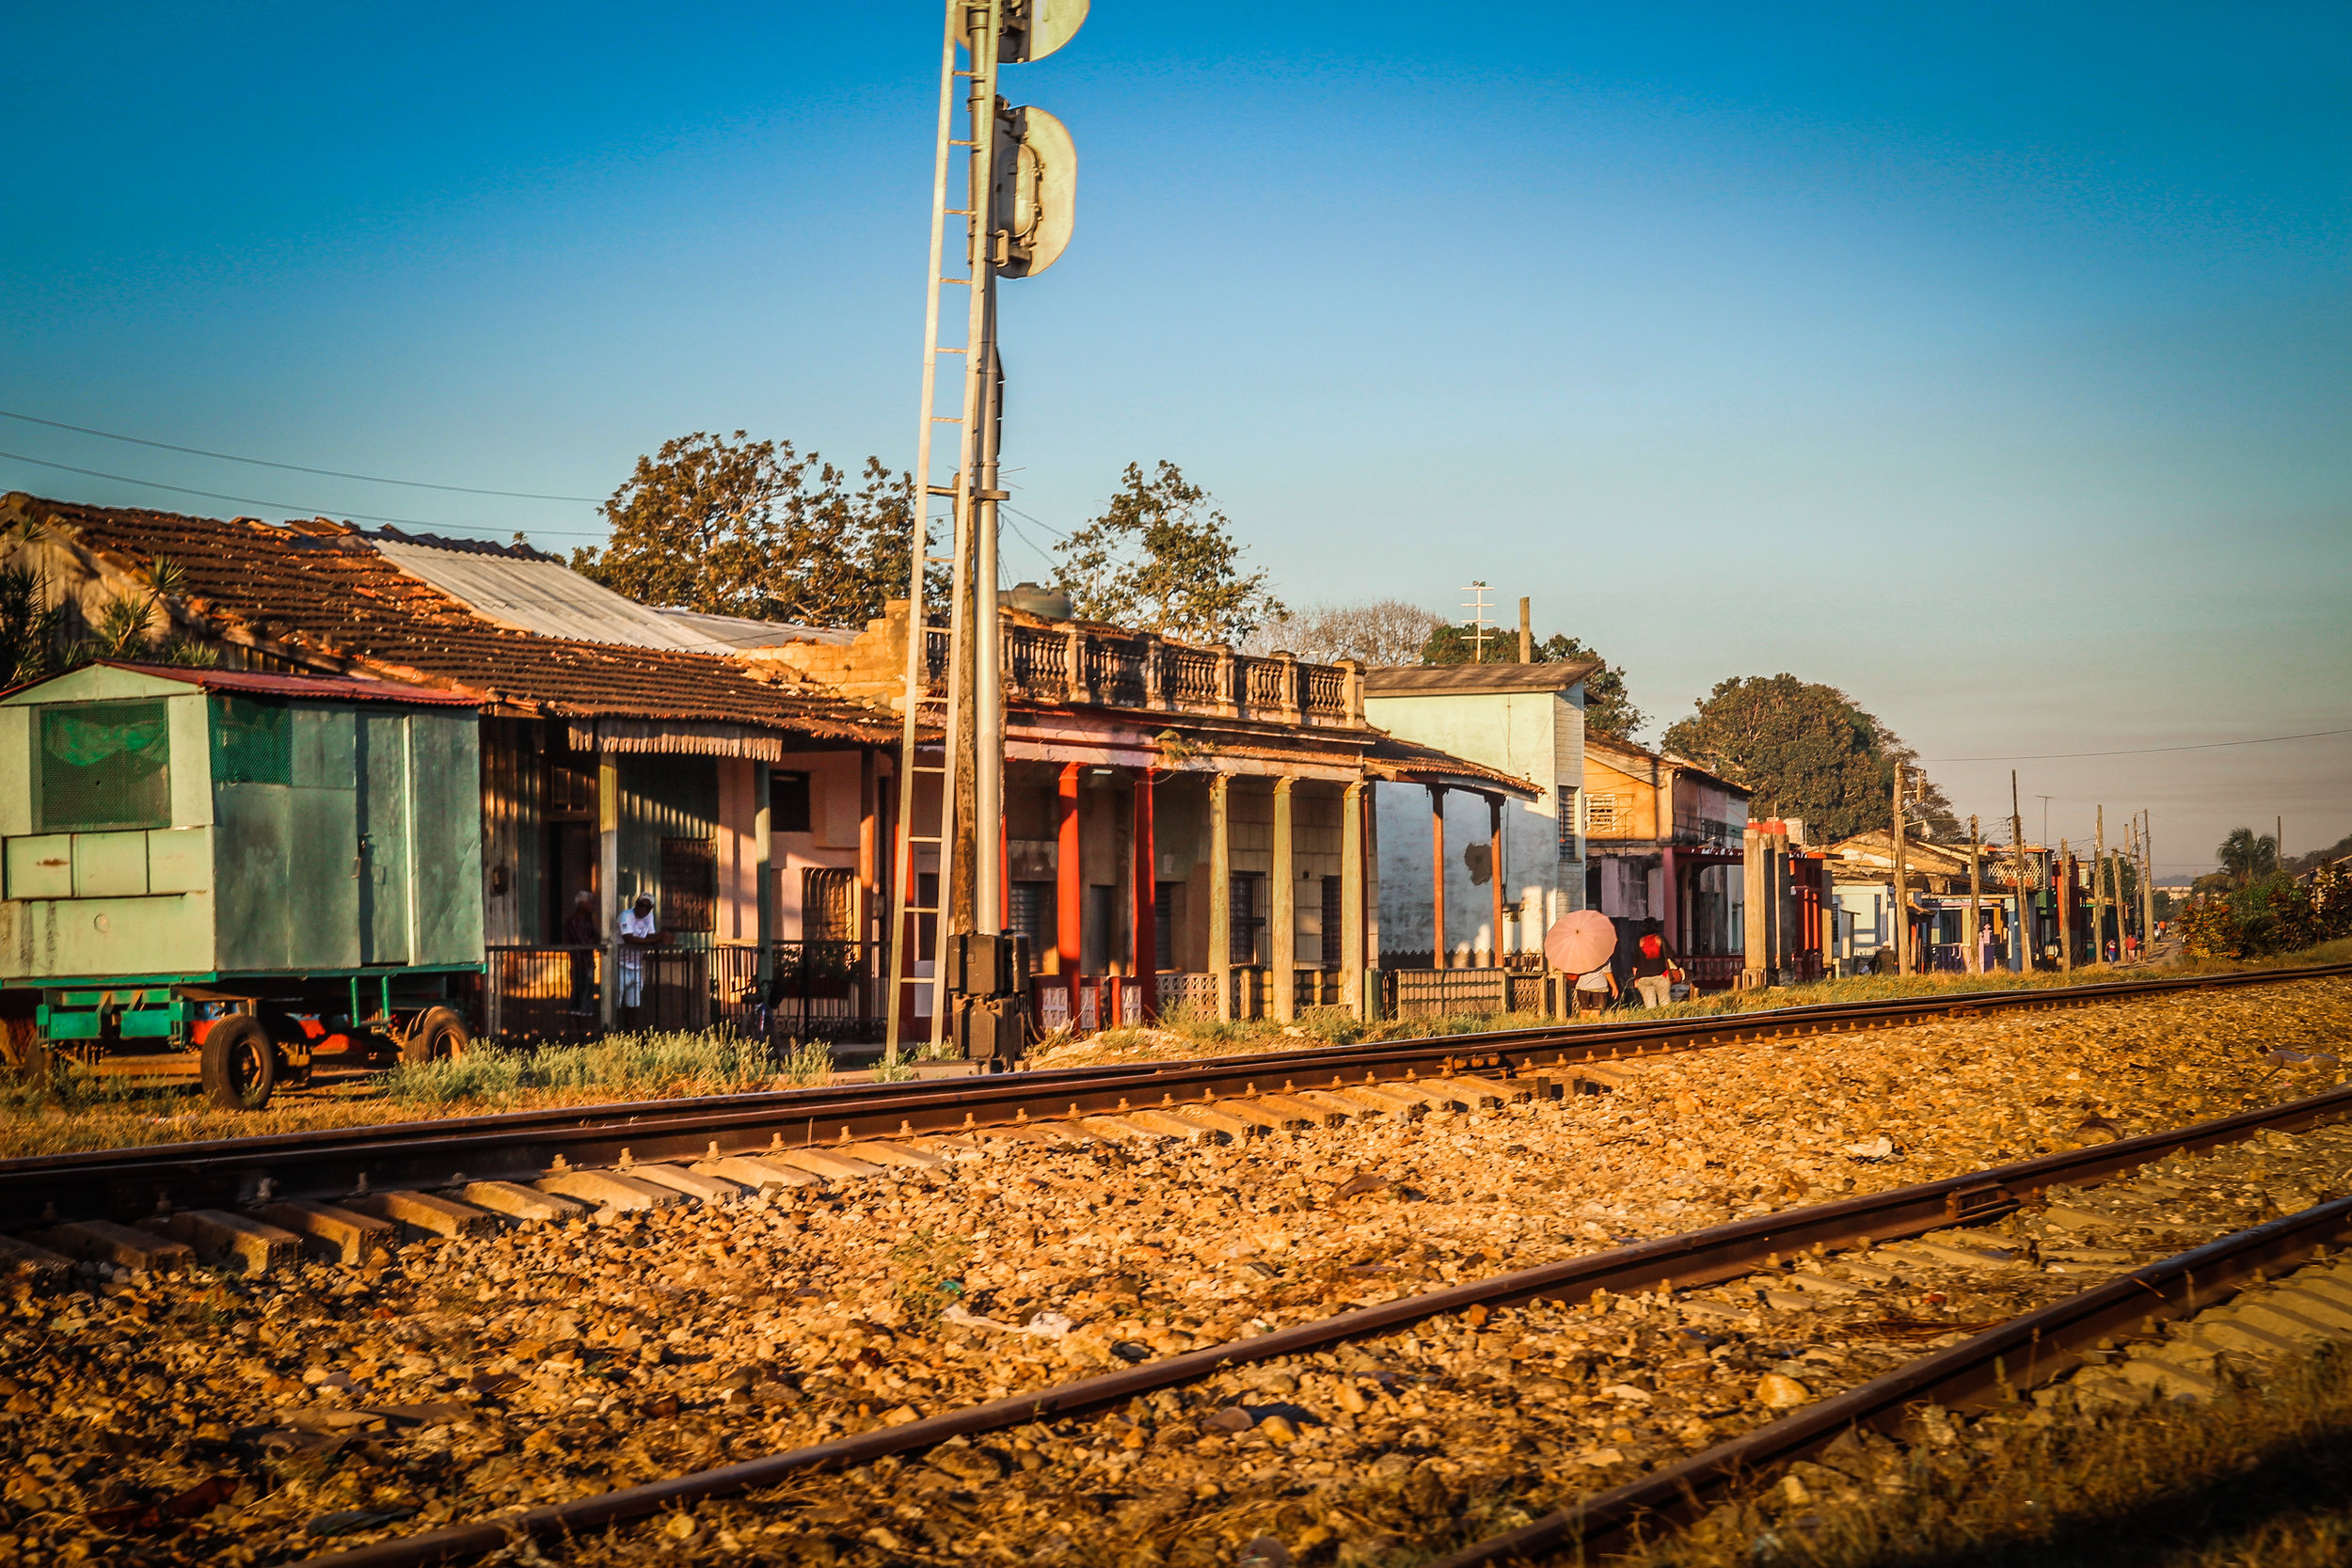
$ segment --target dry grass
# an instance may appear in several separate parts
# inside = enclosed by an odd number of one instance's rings
[[[2036,1424],[2038,1417],[1979,1420],[1949,1447],[1911,1449],[1904,1490],[1841,1502],[1789,1503],[1778,1489],[1713,1513],[1687,1533],[1616,1561],[1628,1568],[2320,1568],[2352,1561],[2352,1355],[2324,1353],[2305,1361],[2265,1368],[2262,1379],[2207,1405],[2159,1402],[2121,1416]]]

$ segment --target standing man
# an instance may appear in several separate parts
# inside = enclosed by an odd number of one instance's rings
[[[1635,988],[1645,1009],[1661,1007],[1672,1001],[1672,985],[1684,977],[1678,956],[1664,942],[1661,931],[1654,921],[1647,925],[1638,939],[1632,967]]]
[[[633,1012],[643,1005],[644,949],[659,944],[660,933],[653,897],[641,892],[630,908],[621,914],[617,928],[623,944],[620,956],[620,1006]]]
[[[603,944],[595,905],[595,893],[590,889],[580,889],[563,925],[562,941],[570,951],[571,979],[569,1009],[575,1015],[594,1012],[594,978],[596,952]]]

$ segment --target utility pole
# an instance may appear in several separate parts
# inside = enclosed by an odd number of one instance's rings
[[[2095,807],[2094,857],[2092,870],[2092,895],[2093,924],[2090,962],[2094,965],[2106,962],[2105,924],[2107,905],[2106,872],[2106,854],[2104,838],[2104,804]]]
[[[1970,820],[1970,900],[1963,923],[1963,941],[1966,950],[1966,970],[1972,974],[1982,974],[1983,968],[1979,935],[1980,903],[1982,890],[1980,859],[1981,847],[1979,817],[1972,814]]]
[[[1908,975],[1915,972],[1904,847],[1904,765],[1899,760],[1895,765],[1892,799],[1892,830],[1895,914],[1899,974]]]
[[[1487,595],[1490,590],[1484,580],[1475,580],[1462,590],[1472,596],[1460,607],[1470,612],[1470,624],[1472,627],[1473,663],[1485,663],[1484,650],[1489,638]]]
[[[2074,880],[2070,848],[2067,840],[2062,837],[2059,841],[2057,863],[2054,868],[2054,899],[2058,925],[2060,972],[2070,973],[2073,966],[2073,909]]]
[[[2283,822],[2282,816],[2274,818],[2274,871],[2284,871],[2286,859],[2283,842]]]
[[[2142,809],[2139,839],[2141,861],[2142,945],[2143,957],[2150,955],[2153,946],[2155,919],[2153,899],[2152,823],[2148,810]]]
[[[1523,665],[1534,663],[1532,631],[1531,599],[1523,595],[1518,602],[1518,662]]]
[[[2012,922],[2016,942],[2016,968],[2021,974],[2030,970],[2033,960],[2032,946],[2034,925],[2028,896],[2025,845],[2022,835],[2022,816],[2019,806],[2017,772],[2012,768],[2012,883],[2015,898]]]

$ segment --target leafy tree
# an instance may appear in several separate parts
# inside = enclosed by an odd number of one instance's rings
[[[1415,662],[1430,633],[1441,624],[1438,616],[1414,605],[1392,599],[1310,606],[1268,621],[1245,640],[1245,651],[1260,655],[1284,649],[1305,659],[1327,663],[1351,657],[1370,666],[1394,666]]]
[[[1599,659],[1602,666],[1585,678],[1585,724],[1590,731],[1616,740],[1629,741],[1649,718],[1632,703],[1626,691],[1624,668],[1607,663],[1606,657],[1570,636],[1556,634],[1532,647],[1536,663]],[[1435,625],[1422,648],[1420,661],[1424,665],[1451,665],[1482,661],[1476,624]],[[1483,663],[1517,662],[1517,632],[1489,629],[1484,647]]]
[[[1239,643],[1263,624],[1286,615],[1286,608],[1269,592],[1265,571],[1244,574],[1243,547],[1233,539],[1224,514],[1207,506],[1208,493],[1185,481],[1176,466],[1163,459],[1150,480],[1131,462],[1104,513],[1058,544],[1055,584],[1069,594],[1078,616],[1196,642]]]
[[[572,568],[631,598],[653,605],[819,626],[854,626],[882,614],[885,600],[906,594],[912,482],[869,456],[859,486],[815,452],[798,453],[788,442],[753,441],[740,429],[730,438],[700,432],[665,442],[656,456],[639,458],[634,473],[601,508],[612,528],[607,547],[575,550]]]
[[[1842,690],[1783,673],[1769,677],[1737,677],[1719,682],[1692,715],[1667,728],[1663,748],[1689,757],[1754,791],[1750,811],[1757,817],[1801,817],[1814,838],[1828,842],[1891,825],[1893,772],[1896,763],[1915,764],[1916,753]],[[1933,838],[1957,838],[1960,827],[1943,792],[1915,768],[1909,776],[1919,781],[1915,803],[1906,803],[1906,826]]]
[[[2217,848],[2216,854],[2222,869],[2237,887],[2243,888],[2279,869],[2276,840],[2270,835],[2259,835],[2249,827],[2239,827],[2231,832]]]

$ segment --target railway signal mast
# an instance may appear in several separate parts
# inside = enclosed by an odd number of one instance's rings
[[[1089,0],[949,0],[945,8],[912,539],[904,704],[887,928],[890,953],[885,1061],[900,1060],[905,1006],[929,988],[928,1042],[936,1049],[954,1028],[974,1054],[999,1054],[998,1042],[1018,1041],[1019,1015],[998,943],[958,944],[956,938],[1001,936],[1003,921],[1003,721],[997,601],[998,456],[1004,381],[996,342],[996,281],[1037,276],[1061,255],[1072,231],[1076,154],[1066,128],[1045,110],[1010,104],[998,94],[999,67],[1041,59],[1069,41],[1086,20]],[[932,682],[944,675],[945,704],[931,706],[946,733],[936,764],[925,762],[917,745]],[[942,343],[943,302],[962,288],[966,319],[961,345]],[[940,412],[942,356],[961,364],[959,411]],[[961,276],[947,270],[948,218],[964,219],[964,264]],[[947,605],[927,602],[927,571],[935,564],[951,568]],[[956,462],[951,475],[935,475],[934,453],[941,430],[954,431]],[[932,974],[917,975],[919,931],[929,924],[937,933]],[[952,135],[958,81],[964,82],[966,137]],[[955,149],[966,150],[967,177],[950,197]],[[927,851],[935,859],[935,876],[927,880],[915,863]],[[944,639],[930,626],[936,607],[947,613]],[[951,553],[934,556],[934,533],[944,534]],[[977,953],[988,953],[986,976],[972,973]],[[933,518],[932,501],[946,502],[946,515]]]

